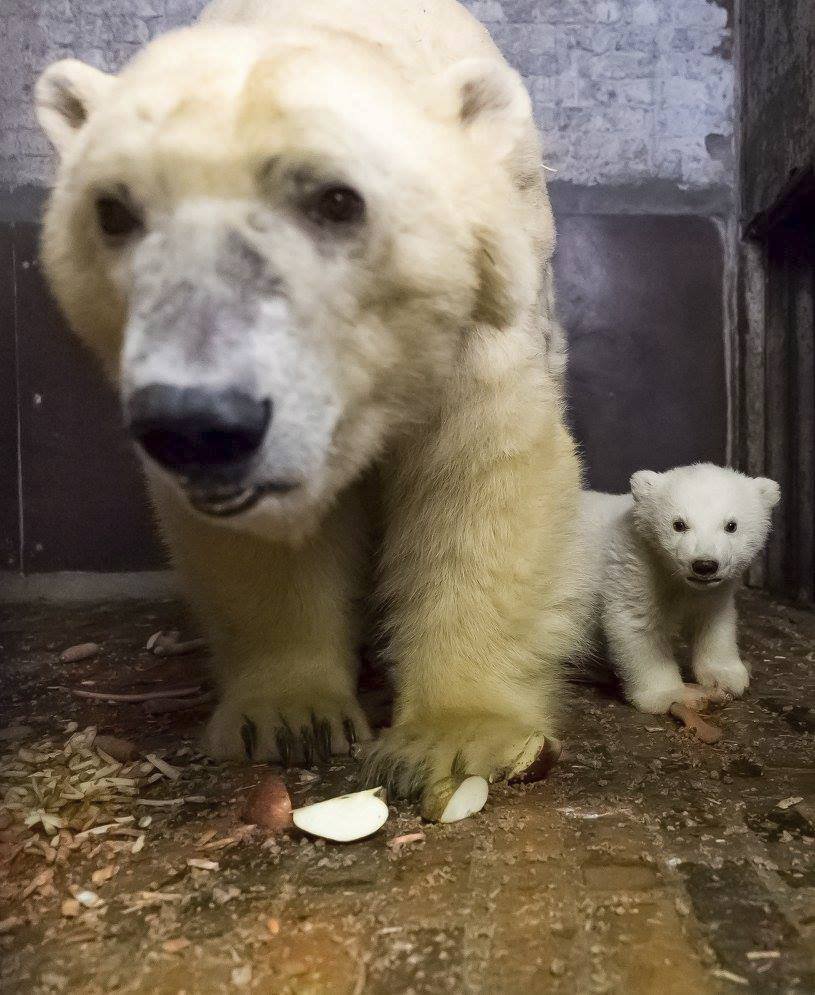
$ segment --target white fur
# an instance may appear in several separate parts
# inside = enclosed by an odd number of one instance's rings
[[[560,662],[578,645],[585,601],[577,522],[580,469],[560,412],[561,337],[554,315],[551,267],[554,233],[529,98],[481,26],[454,0],[215,0],[197,25],[154,41],[114,79],[72,62],[49,67],[37,87],[39,120],[61,152],[60,173],[46,215],[42,258],[55,291],[77,333],[98,353],[124,400],[144,384],[229,386],[274,402],[274,416],[247,483],[257,486],[279,475],[298,482],[297,490],[265,496],[252,510],[222,521],[195,512],[181,481],[146,460],[152,495],[179,569],[211,638],[221,698],[207,731],[207,747],[217,756],[243,756],[249,729],[256,756],[278,757],[282,741],[305,743],[317,728],[340,750],[347,718],[364,739],[368,727],[355,699],[356,650],[364,620],[361,606],[375,584],[399,684],[396,723],[376,753],[403,789],[448,775],[454,760],[470,773],[496,777],[513,770],[532,738],[551,735],[555,725]],[[315,230],[301,208],[300,188],[312,174],[355,187],[365,195],[366,221],[342,237]],[[121,244],[102,239],[95,214],[96,198],[125,189],[143,215],[143,229]]]
[[[698,706],[707,700],[742,695],[749,683],[749,672],[740,657],[736,639],[735,592],[744,571],[765,544],[770,527],[770,511],[780,498],[778,484],[765,478],[751,478],[733,470],[708,464],[698,464],[661,473],[641,471],[631,477],[631,495],[612,495],[586,491],[582,498],[582,530],[593,557],[592,569],[597,611],[611,662],[622,681],[625,697],[642,712],[663,713],[675,702]],[[684,684],[673,651],[673,638],[682,630],[690,637],[695,684]],[[710,583],[704,583],[693,574],[693,561],[711,560],[720,564]],[[735,532],[726,531],[727,522],[736,522]],[[678,532],[675,523],[688,527]]]

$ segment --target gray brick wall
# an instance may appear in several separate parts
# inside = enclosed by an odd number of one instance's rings
[[[39,72],[52,61],[69,57],[80,58],[105,71],[115,71],[155,35],[193,20],[204,4],[204,0],[4,0],[0,5],[0,44],[4,72],[0,84],[0,185],[11,187],[29,184],[37,185],[49,182],[52,170],[50,148],[32,114],[32,89]]]
[[[558,178],[582,185],[622,184],[655,179],[669,180],[691,188],[730,182],[731,164],[728,152],[732,140],[734,79],[732,63],[721,54],[729,49],[730,34],[727,10],[708,0],[488,0],[476,0],[468,5],[485,23],[510,61],[524,74],[533,97],[538,122],[544,136],[547,163],[558,170]]]
[[[538,121],[544,135],[547,163],[557,170],[556,178],[583,186],[622,185],[662,179],[690,189],[731,184],[734,71],[727,57],[731,34],[722,0],[471,0],[467,6],[486,24],[511,63],[523,73],[532,94]],[[71,54],[106,70],[115,70],[152,36],[170,27],[190,21],[203,5],[202,0],[12,0],[0,6],[4,74],[0,87],[0,184],[7,187],[47,182],[51,169],[49,150],[31,116],[31,88],[39,70],[51,61]]]

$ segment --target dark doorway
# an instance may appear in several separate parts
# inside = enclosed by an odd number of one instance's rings
[[[807,177],[782,199],[781,203],[751,226],[745,250],[743,277],[743,319],[741,326],[742,382],[741,420],[745,432],[743,456],[749,472],[768,474],[781,484],[783,499],[761,579],[774,590],[805,602],[815,601],[815,360],[815,178]]]

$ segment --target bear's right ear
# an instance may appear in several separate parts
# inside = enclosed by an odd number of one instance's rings
[[[780,485],[775,481],[768,478],[755,478],[754,482],[767,509],[772,509],[780,501]]]
[[[116,79],[78,60],[67,59],[51,64],[40,76],[34,89],[36,114],[38,121],[57,152],[62,155],[95,108]]]
[[[655,471],[643,470],[634,473],[630,479],[630,489],[635,502],[638,502],[652,493],[661,475]]]

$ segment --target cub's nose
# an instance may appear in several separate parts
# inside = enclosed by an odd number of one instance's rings
[[[250,395],[235,389],[217,391],[204,388],[153,384],[134,391],[127,404],[127,417],[130,433],[149,456],[168,470],[191,478],[214,477],[228,477],[240,469],[259,449],[271,420],[272,405],[270,400],[258,400]]]
[[[719,566],[719,562],[711,559],[699,559],[693,561],[691,565],[694,573],[700,576],[709,576],[717,573]]]

